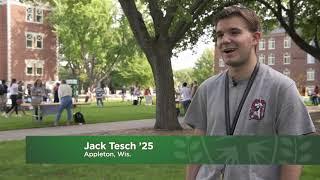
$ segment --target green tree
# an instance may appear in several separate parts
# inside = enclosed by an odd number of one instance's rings
[[[125,61],[120,62],[118,66],[114,68],[114,69],[111,74],[111,78],[112,86],[116,88],[120,88],[123,86],[129,87],[133,85],[144,87],[154,87],[154,82],[152,73],[151,68],[145,57],[146,56],[141,56],[137,55],[132,58],[132,59]]]
[[[192,78],[193,73],[193,69],[191,68],[186,68],[188,69],[183,69],[175,71],[174,72],[174,76],[175,86],[179,86],[183,84],[185,82],[187,82],[189,84],[194,81],[193,76]]]
[[[308,53],[313,56],[320,61],[320,48],[319,44],[320,30],[319,31],[320,25],[320,0],[287,0],[283,1],[279,0],[258,0],[251,2],[251,5],[260,13],[266,28],[267,27],[276,27],[277,22],[284,28],[287,33],[292,39],[300,48]],[[314,45],[310,45],[310,41],[314,41]],[[261,2],[262,6],[259,4]]]
[[[128,20],[133,33],[139,45],[145,54],[151,67],[155,80],[157,96],[156,113],[156,122],[154,127],[157,129],[182,129],[176,117],[174,90],[173,74],[171,64],[171,58],[173,53],[173,49],[183,49],[195,44],[200,36],[203,35],[204,30],[210,26],[213,14],[220,10],[225,6],[237,3],[240,1],[208,0],[143,0],[139,1],[131,0],[119,0],[122,8]]]
[[[115,3],[111,0],[82,0],[78,1],[70,0],[55,0],[54,5],[55,9],[50,19],[55,28],[59,38],[60,46],[60,52],[67,63],[67,68],[71,70],[72,74],[77,77],[91,87],[109,77],[110,74],[114,66],[118,63],[132,56],[138,52],[135,40],[129,28],[127,20],[119,13]]]
[[[193,69],[193,77],[199,84],[213,75],[214,60],[213,49],[211,48],[207,48],[209,49],[205,49],[203,53],[196,63],[195,62],[195,66]]]

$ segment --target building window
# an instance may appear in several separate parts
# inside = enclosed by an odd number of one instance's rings
[[[33,67],[31,66],[27,66],[26,73],[28,75],[33,75]]]
[[[283,71],[283,74],[289,77],[290,77],[290,70],[286,69]]]
[[[268,57],[268,65],[274,65],[275,63],[275,55],[271,53]]]
[[[34,11],[33,13],[33,8],[29,7],[28,7],[26,11],[26,18],[27,22],[32,22],[33,21],[33,17]]]
[[[259,42],[259,50],[265,50],[265,40],[263,39],[262,38]]]
[[[315,79],[315,70],[311,68],[307,70],[307,81],[314,81]]]
[[[42,49],[43,47],[43,35],[38,33],[26,33],[26,47],[29,48],[38,49]]]
[[[36,75],[41,76],[43,71],[43,68],[41,67],[37,67],[36,70]]]
[[[43,10],[41,9],[32,7],[28,7],[26,10],[26,21],[29,22],[43,23]]]
[[[33,46],[33,35],[31,34],[27,34],[26,37],[26,47],[28,48],[32,48]]]
[[[291,38],[288,36],[287,35],[284,39],[284,48],[290,48],[291,46]]]
[[[290,53],[285,53],[283,57],[284,64],[290,64],[291,62],[291,58],[289,54]]]
[[[43,72],[43,62],[42,64],[40,63],[41,64],[36,64],[35,66],[35,70],[36,72],[35,71],[36,76],[42,76]]]
[[[225,66],[224,62],[222,58],[219,58],[219,67],[225,67]]]
[[[36,17],[35,22],[40,23],[44,22],[43,21],[43,10],[41,9],[36,9]]]
[[[43,38],[42,35],[37,35],[36,38],[36,48],[40,48],[41,50],[43,42]]]
[[[270,38],[268,44],[268,49],[275,49],[275,39],[274,38]]]
[[[25,60],[26,66],[26,75],[33,76],[42,76],[43,74],[44,61],[42,60]]]
[[[265,64],[265,55],[264,54],[260,54],[259,57],[259,62]]]

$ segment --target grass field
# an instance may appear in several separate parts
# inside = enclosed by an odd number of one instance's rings
[[[143,105],[133,106],[130,102],[126,102],[112,101],[110,102],[105,102],[105,106],[103,108],[97,107],[95,103],[90,104],[92,105],[78,106],[73,112],[81,110],[84,115],[86,122],[90,124],[93,123],[108,122],[121,121],[143,119],[155,118],[155,105],[149,106]],[[45,127],[52,126],[56,115],[49,115],[44,117],[44,121],[40,124],[39,122],[34,121],[32,115],[33,111],[28,111],[27,114],[21,117],[15,117],[15,114],[12,114],[9,118],[5,118],[0,115],[0,131],[5,130],[32,128]],[[64,111],[60,121],[60,124],[64,125],[66,121],[66,111]],[[23,114],[20,111],[19,114]]]
[[[0,142],[0,179],[11,179],[9,180],[18,179],[57,179],[61,180],[80,179],[88,179],[92,180],[99,179],[123,180],[144,179],[166,180],[175,179],[183,179],[184,173],[184,165],[116,165],[118,164],[110,165],[73,165],[68,164],[64,165],[42,164],[25,164],[25,141],[9,141],[7,142]]]
[[[12,180],[17,179],[57,179],[61,180],[78,179],[90,179],[133,180],[183,180],[185,175],[184,165],[120,165],[116,164],[108,165],[81,165],[67,164],[63,165],[47,164],[25,164],[25,141],[8,141],[6,142],[0,142],[0,179],[8,179]],[[305,166],[301,180],[320,180],[320,166]]]

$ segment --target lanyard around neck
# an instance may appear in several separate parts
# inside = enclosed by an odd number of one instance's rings
[[[240,102],[234,117],[233,120],[232,126],[230,126],[230,120],[229,93],[229,79],[228,72],[226,72],[225,81],[225,119],[226,129],[227,135],[233,135],[238,121],[239,117],[240,114],[245,101],[249,93],[256,76],[259,70],[259,62],[257,62],[253,71],[251,75],[248,83],[245,90]]]

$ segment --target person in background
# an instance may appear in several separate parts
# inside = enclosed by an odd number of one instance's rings
[[[311,96],[312,100],[312,104],[316,106],[320,103],[318,101],[319,87],[317,86],[315,86],[314,90],[311,95],[312,97]]]
[[[151,92],[149,88],[146,88],[144,92],[144,96],[146,101],[146,105],[152,105],[152,97]]]
[[[28,96],[26,96],[27,101],[25,102],[30,103],[31,103],[31,94],[32,84],[27,84],[26,92],[24,93]]]
[[[143,96],[141,94],[141,90],[140,86],[137,86],[134,91],[134,97],[136,97],[139,102],[140,106],[143,98]]]
[[[42,102],[45,95],[45,89],[43,88],[42,81],[39,79],[37,79],[34,84],[32,88],[31,89],[31,103],[33,107],[34,111],[34,115],[37,121],[42,121],[42,116],[40,112],[40,106],[39,106]]]
[[[89,99],[91,103],[91,98],[92,94],[91,93],[90,88],[88,88],[86,93],[85,100],[86,103],[89,102]]]
[[[61,83],[57,82],[53,89],[54,99],[54,103],[59,103],[58,89],[59,89],[60,84]]]
[[[98,85],[95,90],[96,96],[96,102],[98,107],[102,107],[104,106],[103,101],[104,96],[105,92],[103,88],[102,88],[100,83],[98,83]]]
[[[9,89],[10,97],[12,103],[11,108],[10,108],[5,112],[7,113],[3,116],[5,116],[7,119],[9,114],[10,116],[10,113],[13,109],[16,113],[16,116],[18,116],[18,106],[17,102],[18,94],[18,84],[16,83],[16,79],[12,79],[11,84]]]
[[[18,84],[18,96],[16,102],[17,102],[18,110],[20,109],[23,113],[25,116],[26,114],[22,106],[20,105],[23,104],[24,100],[24,93],[25,95],[24,91],[25,92],[23,87],[24,85],[25,84],[21,81],[19,81]]]
[[[7,108],[7,101],[8,85],[7,87],[6,82],[7,81],[3,80],[1,81],[0,82],[0,113],[1,111],[3,112],[2,115],[5,116]]]
[[[60,103],[57,115],[56,116],[55,123],[54,121],[54,126],[57,126],[61,117],[61,115],[64,109],[68,110],[67,111],[67,125],[70,125],[72,118],[72,111],[71,109],[73,104],[72,99],[72,89],[70,85],[66,84],[66,80],[62,80],[58,90],[59,100],[60,98]]]
[[[181,102],[183,106],[184,110],[184,113],[186,113],[191,102],[191,90],[188,86],[187,88],[187,84],[185,81],[182,86],[180,94],[181,94]]]

